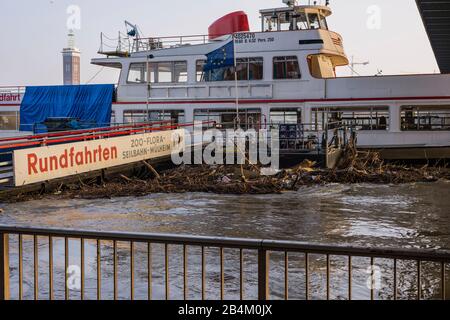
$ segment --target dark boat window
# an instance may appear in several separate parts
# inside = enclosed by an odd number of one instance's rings
[[[277,80],[278,79],[300,79],[301,75],[297,56],[287,56],[285,57],[275,57],[273,65],[273,78]]]
[[[402,131],[450,131],[450,106],[404,106],[401,110],[401,125]]]
[[[300,124],[302,123],[301,112],[302,111],[297,108],[279,108],[275,109],[271,109],[270,114],[270,124]]]
[[[129,124],[142,123],[147,121],[147,120],[155,122],[156,121],[170,121],[173,123],[185,123],[185,114],[184,110],[152,110],[148,111],[148,116],[146,110],[125,110],[123,114],[124,118],[124,123]]]
[[[313,108],[312,118],[313,128],[316,130],[323,130],[327,124],[330,126],[341,124],[351,127],[357,130],[368,131],[384,131],[389,130],[390,115],[388,107],[380,106],[375,106],[371,107],[343,107],[321,108]]]
[[[201,121],[216,122],[217,126],[222,129],[232,129],[236,128],[237,123],[236,118],[237,118],[235,109],[198,109],[194,111],[194,121]],[[263,127],[261,109],[254,108],[256,109],[240,109],[239,114],[239,119],[241,128],[250,129],[257,129]],[[208,126],[215,126],[211,122]]]
[[[310,27],[310,29],[320,29],[321,27],[320,22],[319,15],[314,13],[315,14],[308,14],[309,23]]]

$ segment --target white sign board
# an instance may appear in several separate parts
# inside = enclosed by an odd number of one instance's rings
[[[21,186],[103,169],[161,157],[171,155],[172,152],[180,152],[184,150],[185,144],[185,129],[133,135],[121,137],[88,141],[27,149],[14,151],[14,174],[16,186]]]

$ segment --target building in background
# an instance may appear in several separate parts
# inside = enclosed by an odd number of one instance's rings
[[[80,60],[81,52],[75,46],[75,35],[73,31],[70,31],[68,35],[68,47],[63,49],[62,53],[63,57],[63,81],[64,85],[76,85],[80,84]]]

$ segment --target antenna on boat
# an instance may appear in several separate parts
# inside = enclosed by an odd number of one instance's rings
[[[355,62],[354,57],[353,55],[351,58],[350,68],[352,72],[351,75],[354,76],[356,74],[360,75],[355,71],[355,66],[360,65],[365,66],[370,64],[370,62],[369,61],[361,62]]]
[[[296,0],[295,1],[283,0],[283,3],[287,4],[289,6],[293,6],[293,7],[298,5],[298,1]],[[318,5],[318,1],[313,1],[311,4],[311,0],[309,0],[308,3],[309,6],[314,5],[314,6]],[[330,0],[325,0],[325,6],[330,6]],[[293,5],[288,3],[294,3]]]

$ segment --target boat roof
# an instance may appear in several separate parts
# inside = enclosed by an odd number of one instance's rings
[[[327,17],[331,15],[332,14],[332,10],[327,6],[311,5],[298,5],[300,6],[290,7],[284,7],[260,10],[260,14],[263,15],[271,14],[276,13],[290,12],[294,10],[298,12],[303,12],[301,11],[310,12],[319,12],[325,16]]]

